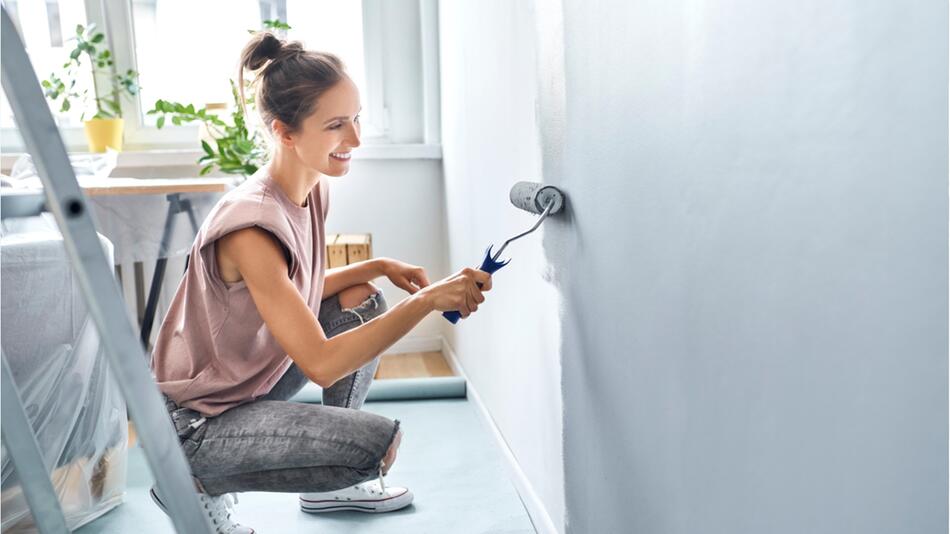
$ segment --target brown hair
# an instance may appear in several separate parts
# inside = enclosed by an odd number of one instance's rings
[[[274,119],[279,119],[293,132],[300,128],[300,123],[316,109],[318,97],[346,76],[344,64],[337,56],[329,53],[305,50],[299,41],[283,41],[270,32],[257,32],[245,46],[241,56],[241,65],[239,69],[239,89],[242,107],[246,113],[244,90],[244,69],[255,71],[262,69],[258,75],[255,102],[264,124],[271,128]]]

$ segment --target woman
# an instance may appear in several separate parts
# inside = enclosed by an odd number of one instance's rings
[[[260,70],[256,104],[275,141],[271,162],[239,187],[227,193],[210,212],[192,245],[190,265],[158,333],[151,365],[189,462],[200,499],[220,532],[254,532],[234,522],[231,492],[252,491],[299,492],[302,510],[312,512],[352,509],[370,512],[388,512],[412,503],[409,489],[384,485],[383,478],[394,463],[402,434],[397,421],[360,410],[382,353],[432,311],[459,310],[464,318],[476,310],[491,286],[490,275],[469,268],[431,285],[423,269],[385,257],[325,271],[324,223],[328,206],[328,176],[344,176],[349,170],[351,151],[360,145],[359,94],[339,59],[329,54],[304,50],[298,42],[285,43],[269,33],[255,34],[243,52],[238,87],[243,87],[244,69]],[[411,295],[389,310],[382,294],[370,281],[383,275]],[[309,380],[323,387],[323,405],[287,402]],[[161,496],[152,488],[152,498],[164,510]]]

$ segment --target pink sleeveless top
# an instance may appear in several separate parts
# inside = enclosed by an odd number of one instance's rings
[[[215,416],[233,407],[267,394],[292,363],[260,316],[244,280],[228,286],[221,278],[217,268],[215,249],[217,239],[238,229],[254,226],[267,230],[282,243],[289,265],[288,275],[316,317],[322,297],[326,264],[324,224],[328,207],[328,192],[325,177],[310,191],[306,207],[295,204],[263,168],[241,185],[225,194],[212,209],[199,230],[192,247],[188,268],[174,296],[168,312],[161,325],[152,354],[151,368],[161,391],[180,406],[193,409],[207,416]]]

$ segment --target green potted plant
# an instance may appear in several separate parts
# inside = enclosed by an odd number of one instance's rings
[[[122,136],[124,127],[120,99],[123,95],[134,96],[139,93],[138,74],[130,69],[123,73],[115,72],[112,52],[104,45],[105,35],[97,31],[94,23],[87,26],[77,25],[74,39],[76,44],[69,54],[69,59],[63,66],[64,71],[59,75],[53,72],[49,78],[41,82],[46,97],[52,102],[60,102],[60,111],[65,112],[71,109],[74,101],[78,101],[85,107],[89,100],[89,90],[78,90],[76,86],[81,69],[88,68],[95,78],[96,74],[108,82],[108,91],[103,94],[94,93],[95,113],[89,120],[85,120],[86,114],[85,108],[81,115],[84,125],[90,152],[104,152],[108,146],[118,151],[122,149]],[[88,60],[88,66],[83,64]]]

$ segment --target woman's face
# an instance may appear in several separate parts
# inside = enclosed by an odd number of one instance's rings
[[[349,170],[351,150],[360,145],[360,132],[359,115],[361,108],[358,89],[348,77],[344,77],[341,81],[323,93],[320,97],[315,111],[302,121],[297,132],[289,135],[293,142],[293,149],[301,160],[308,166],[324,175],[333,176],[344,176]]]

